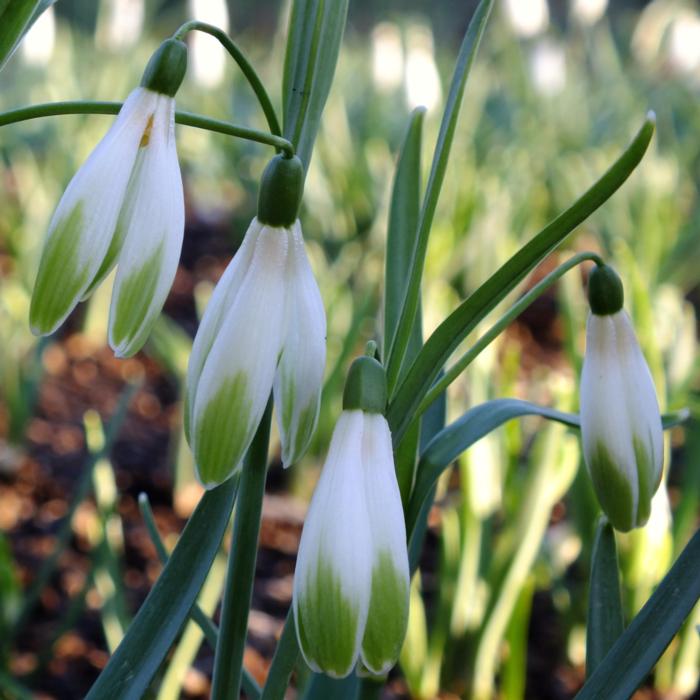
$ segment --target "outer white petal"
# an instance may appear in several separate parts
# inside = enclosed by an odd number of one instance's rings
[[[36,280],[30,313],[30,322],[35,333],[52,333],[62,322],[90,287],[102,264],[114,236],[118,217],[142,137],[155,108],[157,94],[142,88],[138,88],[129,95],[113,125],[70,182],[51,220]]]
[[[197,332],[189,359],[184,413],[186,434],[190,442],[190,429],[197,385],[207,358],[227,311],[232,307],[251,262],[258,238],[263,226],[254,218],[245,235],[241,245],[218,282],[204,313]]]
[[[624,312],[612,315],[601,316],[590,314],[587,327],[587,344],[581,380],[581,425],[584,454],[601,505],[615,527],[625,531],[642,524],[647,519],[651,496],[658,485],[661,455],[656,446],[661,443],[661,422],[653,384],[632,329]]]
[[[348,676],[357,662],[369,607],[371,576],[371,545],[362,466],[363,416],[360,410],[342,412],[335,429],[326,461],[311,502],[302,533],[294,578],[293,605],[299,646],[308,665],[314,670],[336,677]]]
[[[145,341],[167,297],[175,275],[182,246],[184,227],[184,202],[182,182],[175,142],[174,116],[175,102],[171,97],[159,95],[149,139],[142,146],[142,154],[134,170],[125,203],[120,216],[120,224],[124,227],[125,237],[118,261],[118,268],[110,307],[109,330],[110,342],[117,356],[126,357],[138,351]]]
[[[284,298],[288,240],[283,229],[263,227],[259,234],[248,270],[230,309],[226,311],[206,360],[191,401],[192,410],[190,436],[199,478],[206,487],[215,486],[231,476],[238,467],[260,421],[271,390],[284,335]]]
[[[326,357],[326,317],[320,292],[306,255],[300,224],[298,219],[290,230],[290,252],[288,264],[286,311],[286,333],[284,347],[274,385],[274,394],[277,418],[282,444],[282,460],[285,468],[299,459],[307,449],[317,423]]]
[[[362,458],[365,488],[372,542],[372,591],[367,623],[362,646],[362,658],[364,663],[373,673],[384,674],[396,663],[405,636],[408,619],[409,597],[409,568],[404,517],[400,493],[396,477],[390,432],[386,419],[381,414],[363,414],[364,426],[362,442]]]

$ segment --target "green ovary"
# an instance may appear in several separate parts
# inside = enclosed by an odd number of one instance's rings
[[[74,307],[88,279],[88,271],[86,266],[79,267],[79,257],[78,251],[81,239],[82,215],[82,205],[78,204],[71,212],[58,223],[49,237],[43,251],[31,302],[30,313],[30,324],[35,332],[44,334],[52,332],[58,324]]]
[[[113,310],[114,316],[111,331],[113,345],[120,350],[120,355],[126,357],[134,354],[142,346],[150,332],[151,326],[155,316],[144,326],[148,312],[151,306],[158,282],[160,266],[165,243],[161,243],[148,260],[137,270],[125,278],[116,291],[119,295],[114,304]]]
[[[329,563],[321,559],[316,567],[309,572],[305,580],[303,593],[298,600],[297,621],[300,644],[306,658],[326,674],[339,678],[346,676],[352,671],[357,659],[358,650],[356,646],[359,610],[343,592],[341,579],[333,570]]]
[[[248,395],[246,374],[240,372],[233,377],[225,380],[201,413],[195,417],[196,425],[194,432],[194,452],[200,479],[207,487],[219,484],[231,476],[243,457],[253,434],[249,428],[251,421],[251,403]]]
[[[405,635],[408,619],[408,588],[406,579],[396,567],[390,551],[383,551],[379,556],[373,568],[370,606],[362,646],[362,654],[365,665],[376,674],[388,671],[398,658]]]

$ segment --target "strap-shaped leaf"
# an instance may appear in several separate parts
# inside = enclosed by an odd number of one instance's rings
[[[86,697],[91,700],[120,700],[125,699],[140,700],[186,620],[208,573],[229,520],[237,492],[238,480],[234,477],[215,489],[206,492],[187,524],[164,569],[129,627],[125,636]]]
[[[700,530],[692,538],[648,601],[595,670],[577,696],[575,700],[628,700],[643,681],[688,616],[700,597]]]
[[[414,361],[390,403],[387,415],[393,433],[400,438],[421,400],[429,389],[438,373],[457,346],[478,324],[543,258],[555,248],[583,221],[606,201],[626,180],[636,167],[646,151],[654,131],[655,117],[650,114],[630,145],[605,174],[569,208],[548,225],[514,255],[457,308],[432,334]]]
[[[422,452],[417,472],[416,483],[410,501],[406,517],[407,533],[411,534],[424,502],[441,473],[463,452],[478,440],[509,420],[527,415],[537,415],[576,428],[581,427],[578,414],[563,412],[518,399],[503,398],[485,402],[470,409],[460,418],[436,434]],[[668,429],[688,419],[687,409],[662,416],[663,429]]]
[[[57,0],[1,0],[0,5],[0,69],[2,69],[19,45],[23,37],[43,12]]]
[[[283,135],[294,144],[297,153],[307,171],[323,109],[330,90],[347,17],[348,0],[294,0],[290,17],[283,78]]]

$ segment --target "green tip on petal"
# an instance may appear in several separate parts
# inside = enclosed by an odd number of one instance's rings
[[[624,300],[624,292],[621,279],[611,267],[603,264],[595,266],[590,275],[588,285],[588,293],[591,312],[597,315],[613,315],[622,309]]]
[[[148,62],[141,81],[141,86],[154,92],[174,97],[184,78],[187,66],[187,46],[182,41],[172,38],[163,42]]]

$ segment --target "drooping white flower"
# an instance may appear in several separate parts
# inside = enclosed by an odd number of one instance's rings
[[[379,408],[385,401],[375,399],[382,396],[381,386],[377,392],[377,367],[381,373],[380,382],[385,382],[382,367],[366,356],[353,364],[346,388],[343,411],[336,426],[329,451],[304,524],[295,573],[293,596],[293,608],[299,645],[306,662],[313,670],[342,678],[351,672],[360,658],[364,666],[376,675],[386,673],[396,662],[405,635],[408,617],[409,573],[405,526],[400,494],[396,478],[389,427]],[[350,392],[347,387],[358,378]]]
[[[600,266],[592,273],[589,285],[591,311],[587,326],[587,343],[581,379],[581,427],[584,457],[600,504],[612,524],[623,532],[644,524],[649,516],[652,498],[660,483],[663,464],[663,439],[661,418],[652,377],[637,340],[630,319],[622,308],[622,288],[616,275],[606,266]]]
[[[184,199],[174,136],[174,99],[168,92],[180,84],[187,63],[184,44],[170,40],[155,55],[144,77],[144,84],[129,95],[113,125],[70,182],[51,220],[40,262],[30,310],[30,323],[35,334],[48,334],[56,330],[79,302],[87,297],[117,263],[118,269],[110,311],[109,328],[110,342],[118,356],[131,356],[142,346],[165,300],[174,276],[181,247],[184,227]],[[173,74],[164,77],[158,60],[176,52],[181,59]]]
[[[259,424],[269,395],[273,389],[285,467],[299,459],[307,449],[317,422],[325,361],[326,320],[321,297],[308,260],[298,219],[281,223],[263,205],[269,189],[277,186],[279,179],[264,176],[259,211],[266,223],[255,217],[248,230],[242,245],[219,282],[204,314],[189,361],[185,415],[186,433],[193,451],[199,479],[208,488],[218,485],[236,472]],[[288,174],[301,187],[303,172],[299,159],[286,159],[281,156],[272,160],[270,168],[288,185]],[[278,207],[282,199],[272,195],[268,199]],[[299,198],[291,207],[295,218]]]

